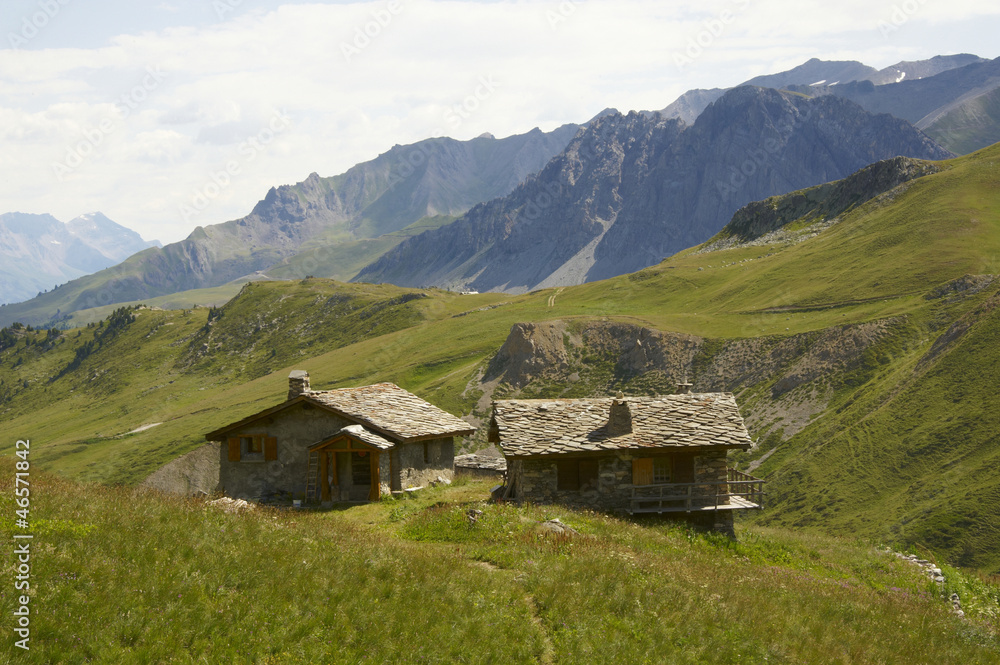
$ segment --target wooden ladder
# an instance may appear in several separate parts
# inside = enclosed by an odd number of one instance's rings
[[[308,503],[313,496],[317,501],[319,500],[318,489],[319,461],[319,455],[318,451],[311,451],[308,458],[305,499]]]

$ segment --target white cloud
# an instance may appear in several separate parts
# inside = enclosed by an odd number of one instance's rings
[[[498,136],[586,120],[605,107],[660,109],[689,88],[730,86],[757,75],[792,67],[810,58],[858,59],[876,67],[961,49],[996,58],[995,36],[1000,9],[990,2],[850,1],[833,4],[818,1],[738,0],[666,3],[650,0],[459,2],[401,0],[395,14],[385,0],[367,3],[315,4],[288,3],[270,11],[232,12],[225,21],[193,27],[180,25],[115,37],[100,47],[0,51],[0,137],[4,142],[0,211],[49,212],[64,220],[97,208],[145,236],[173,242],[195,226],[221,222],[247,214],[270,186],[299,181],[312,171],[333,176],[398,144],[416,141],[435,133],[470,139],[488,130]],[[232,159],[242,160],[240,172],[191,220],[178,211]],[[267,130],[270,119],[283,110],[292,123],[250,159],[238,152],[242,142]],[[698,40],[704,45],[688,64],[678,67],[677,56]],[[58,166],[85,149],[79,164],[60,174]],[[881,34],[878,22],[896,20],[891,35]]]

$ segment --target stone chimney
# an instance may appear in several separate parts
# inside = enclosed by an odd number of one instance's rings
[[[630,409],[623,393],[620,390],[611,405],[608,424],[608,430],[611,435],[616,436],[632,433],[632,419]]]
[[[690,394],[693,384],[688,382],[687,376],[685,374],[683,381],[678,383],[677,386],[676,394]]]
[[[290,400],[302,394],[310,392],[310,383],[308,371],[303,370],[293,370],[288,377],[289,382],[288,399]]]

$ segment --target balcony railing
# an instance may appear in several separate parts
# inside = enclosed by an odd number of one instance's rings
[[[660,484],[633,486],[630,512],[637,513],[692,512],[696,511],[719,510],[761,509],[765,494],[763,490],[764,481],[729,467],[726,481]]]

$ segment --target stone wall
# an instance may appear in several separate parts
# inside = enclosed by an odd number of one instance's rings
[[[406,444],[397,444],[393,454],[396,455],[395,466],[398,471],[398,485],[394,481],[392,489],[398,490],[429,485],[440,477],[450,483],[454,477],[454,447],[453,436]],[[427,461],[425,462],[425,444],[427,453]]]
[[[228,457],[228,446],[224,441],[220,446],[220,488],[229,497],[260,500],[268,498],[279,492],[287,492],[298,498],[305,493],[308,462],[308,447],[332,435],[343,427],[354,423],[310,404],[299,404],[233,432],[229,436],[251,436],[256,434],[277,437],[277,460],[269,461],[242,459],[238,462],[229,462]]]
[[[526,459],[513,463],[509,463],[510,481],[514,484],[516,500],[543,504],[556,503],[607,511],[624,512],[630,508],[632,495],[632,459],[650,457],[649,453],[621,451],[598,458],[598,485],[596,489],[582,491],[557,489],[557,466],[555,457],[548,459]],[[706,451],[694,457],[694,475],[696,483],[725,482],[727,477],[726,451]],[[713,497],[695,501],[696,505],[714,505],[718,486],[705,484],[694,487],[694,493]],[[719,504],[727,503],[727,498]]]
[[[703,483],[726,482],[728,478],[727,471],[728,470],[726,451],[710,451],[694,457],[694,482]],[[693,500],[694,505],[715,505],[714,495],[718,492],[728,493],[728,486],[708,485],[700,485],[695,488],[695,494],[709,495],[714,498],[701,500]],[[719,505],[729,505],[729,498],[727,497],[718,501]]]
[[[543,504],[556,503],[604,510],[625,511],[630,507],[632,484],[632,453],[622,452],[598,458],[598,487],[591,490],[557,490],[557,459],[525,459],[518,465],[516,481],[517,500]]]
[[[225,441],[219,447],[219,482],[221,491],[230,497],[259,500],[287,493],[297,498],[305,494],[308,463],[308,447],[330,437],[344,427],[355,423],[307,403],[294,406],[232,433],[233,437],[259,435],[277,437],[277,461],[243,458],[238,462],[228,461],[228,446]],[[448,481],[453,480],[454,445],[452,436],[427,441],[428,462],[424,462],[424,442],[397,445],[392,450],[379,452],[380,493],[387,494],[392,490],[428,485],[439,477]],[[333,500],[365,500],[367,493],[351,483],[350,455],[342,453],[337,456],[337,485],[332,485],[333,464],[329,467]]]

